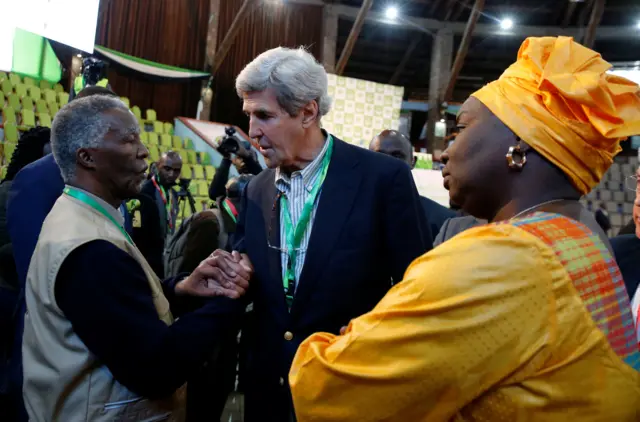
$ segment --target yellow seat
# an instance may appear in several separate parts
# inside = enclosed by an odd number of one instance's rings
[[[53,103],[57,103],[57,99],[56,92],[50,89],[48,89],[43,91],[43,99],[49,104]]]
[[[60,92],[57,94],[58,102],[61,106],[62,106],[66,105],[69,101],[69,94],[65,92]]]
[[[193,179],[193,170],[191,165],[187,164],[183,164],[181,173],[181,177],[189,179]]]
[[[9,79],[5,79],[0,83],[0,87],[5,94],[7,96],[13,92],[13,85]]]
[[[4,134],[5,142],[10,142],[17,143],[19,138],[19,134],[17,126],[15,123],[6,123],[4,126]]]
[[[57,83],[58,84],[55,84],[53,88],[54,92],[59,93],[64,92],[64,89],[61,84]]]
[[[1,168],[0,166],[0,179],[2,179],[3,180],[6,176],[7,172],[7,168],[6,166],[2,166]]]
[[[58,104],[54,101],[52,102],[47,102],[50,113],[52,117],[55,117],[59,110],[59,108]]]
[[[3,150],[4,160],[5,165],[9,164],[13,156],[13,154],[16,148],[16,142],[11,142],[5,141]],[[17,128],[16,131],[17,133]]]
[[[20,125],[22,129],[27,129],[34,128],[36,125],[35,114],[32,109],[24,109],[20,111],[21,117],[21,125]]]
[[[193,144],[191,139],[185,137],[184,140],[184,147],[187,149],[193,149]]]
[[[42,93],[41,89],[37,86],[28,86],[27,89],[28,94],[32,99],[36,100],[36,101],[41,99],[42,95]]]
[[[149,121],[156,121],[157,119],[157,115],[155,110],[151,109],[147,109],[146,112],[146,120]]]
[[[153,132],[154,132],[160,135],[164,133],[164,127],[162,122],[158,121],[154,121],[153,124]]]
[[[39,85],[40,89],[43,90],[50,89],[52,88],[51,83],[45,80],[40,80]]]
[[[164,147],[171,148],[173,147],[171,135],[166,134],[162,134],[161,136],[160,134],[160,145]]]
[[[187,151],[183,149],[177,148],[175,148],[174,151],[176,151],[180,156],[184,165],[186,165],[188,161],[188,158]]]
[[[203,165],[207,165],[211,164],[210,157],[208,153],[204,152],[197,152],[197,159],[199,164]]]
[[[141,120],[141,111],[139,107],[137,106],[133,106],[131,109],[131,110],[135,117],[139,120]],[[142,128],[142,125],[141,126]]]
[[[23,97],[27,96],[27,86],[21,83],[19,84],[14,85],[14,89],[19,98],[23,98]]]
[[[189,164],[198,164],[197,161],[197,156],[196,151],[191,150],[187,150],[188,160],[187,160]]]
[[[205,175],[207,180],[212,180],[215,174],[215,167],[214,167],[210,165],[206,165],[205,167],[204,165]]]
[[[170,151],[171,151],[171,147],[169,147],[165,145],[161,145],[157,147],[161,153],[162,154],[166,153]]]
[[[120,100],[128,106],[126,107],[130,107],[130,102],[129,98],[125,97],[120,97]]]
[[[22,98],[22,108],[28,110],[32,110],[32,112],[34,108],[34,104],[32,98],[28,96],[26,96]]]
[[[52,122],[51,116],[47,113],[38,113],[39,123],[40,126],[47,127],[51,128]]]
[[[35,104],[37,113],[49,113],[49,110],[47,105],[45,101],[41,99],[37,99]]]
[[[7,123],[11,123],[16,124],[17,121],[15,109],[9,106],[3,108],[3,117],[2,122],[5,126]]]
[[[1,82],[7,79],[8,78],[7,74],[3,71],[0,71],[0,82]]]
[[[173,135],[172,140],[172,144],[175,149],[182,149],[183,147],[183,145],[182,138],[176,135]]]
[[[21,77],[18,75],[14,73],[10,73],[9,75],[9,79],[14,86],[22,83]]]
[[[203,180],[199,180],[198,183],[198,195],[201,196],[207,196],[208,194],[208,187],[209,187],[207,182]]]
[[[160,154],[158,150],[157,146],[150,145],[148,146],[149,154],[149,159],[153,162],[155,162],[159,160],[160,158]]]
[[[164,128],[164,133],[171,135],[173,134],[173,124],[168,122],[166,122],[163,124]]]
[[[159,145],[159,141],[158,134],[151,132],[147,132],[148,141],[150,145]]]
[[[141,132],[139,136],[140,136],[140,139],[145,145],[148,144],[149,140],[147,132]]]
[[[20,99],[18,95],[14,93],[11,93],[7,98],[8,105],[17,111],[21,110],[22,106],[21,105]]]
[[[205,179],[204,167],[202,165],[198,164],[194,164],[193,167],[193,171],[194,179],[201,180]]]
[[[35,86],[35,80],[29,77],[24,77],[23,82],[25,85],[31,87],[31,86]]]

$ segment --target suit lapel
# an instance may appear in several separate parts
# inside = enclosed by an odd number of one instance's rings
[[[313,225],[305,260],[299,283],[291,311],[293,318],[304,310],[304,304],[308,299],[313,291],[314,287],[322,273],[322,269],[328,261],[330,253],[340,234],[354,203],[362,176],[357,170],[358,163],[345,143],[334,137],[334,148],[326,178],[321,189],[318,207]]]
[[[267,242],[265,242],[265,251],[269,268],[269,283],[275,283],[271,290],[277,292],[285,305],[284,296],[284,290],[282,284],[282,276],[280,251],[269,247],[269,245],[276,247],[280,247],[280,201],[275,202],[277,191],[275,184],[275,173],[271,171],[270,177],[265,177],[265,182],[261,189],[263,193],[262,198],[261,209],[263,213],[263,221],[265,222],[264,231],[264,235]]]

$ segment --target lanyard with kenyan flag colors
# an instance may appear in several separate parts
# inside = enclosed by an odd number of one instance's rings
[[[288,256],[288,264],[283,279],[283,285],[287,303],[290,310],[295,292],[296,274],[296,264],[297,252],[309,224],[311,217],[315,201],[325,179],[328,169],[331,157],[333,146],[333,139],[331,135],[328,135],[328,144],[327,149],[323,158],[319,176],[306,199],[299,219],[295,227],[293,227],[288,198],[284,195],[281,196],[281,209],[283,214],[286,248],[286,252]]]
[[[223,208],[225,209],[230,216],[233,221],[233,222],[237,224],[238,211],[231,201],[227,197],[222,203]]]
[[[66,186],[63,191],[63,193],[89,206],[104,216],[116,226],[125,237],[129,243],[133,245],[134,243],[129,235],[124,228],[107,210],[93,198],[85,193],[75,188],[68,186]]]
[[[168,190],[165,190],[164,186],[160,186],[156,180],[155,176],[151,178],[153,184],[160,195],[166,210],[167,218],[167,223],[171,231],[173,229],[172,206],[172,196]]]

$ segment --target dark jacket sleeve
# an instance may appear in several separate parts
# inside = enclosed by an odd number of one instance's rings
[[[209,198],[214,201],[219,197],[226,195],[226,184],[228,180],[229,176],[230,168],[232,163],[229,158],[223,158],[223,159],[220,165],[216,170],[214,177],[210,185],[209,190]]]
[[[140,211],[140,222],[139,227],[132,227],[132,239],[158,277],[162,279],[164,276],[164,269],[163,256],[165,239],[163,237],[159,211],[155,199],[145,194],[140,194],[137,198],[140,202],[139,213]],[[133,212],[135,217],[135,209]]]
[[[184,315],[169,327],[159,319],[152,300],[151,291],[142,268],[133,258],[110,243],[99,239],[84,245],[73,251],[63,263],[56,280],[55,296],[59,306],[84,344],[109,368],[116,380],[138,394],[152,399],[166,397],[186,382],[189,376],[195,372],[211,354],[220,339],[228,335],[233,330],[243,311],[241,302],[225,298],[216,298],[205,301],[205,305],[193,312]],[[172,279],[165,283],[173,288],[176,281]],[[168,298],[174,297],[169,291]]]
[[[395,283],[401,281],[408,266],[415,259],[432,249],[433,241],[413,178],[409,166],[401,165],[392,177],[390,186],[387,187],[388,196],[385,200],[385,219],[387,223],[385,231],[385,240],[388,255],[391,259],[392,276]]]

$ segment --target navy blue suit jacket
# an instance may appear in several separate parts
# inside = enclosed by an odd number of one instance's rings
[[[334,149],[327,175],[322,188],[303,269],[291,310],[287,309],[282,282],[280,252],[267,246],[267,236],[271,225],[271,245],[280,245],[279,206],[273,207],[276,196],[275,170],[266,170],[254,178],[247,187],[234,241],[235,249],[248,254],[254,267],[250,290],[254,305],[252,324],[254,337],[250,340],[245,413],[246,421],[287,421],[292,410],[287,374],[299,344],[311,334],[322,331],[336,334],[354,318],[372,310],[394,283],[402,280],[405,270],[414,259],[426,252],[424,233],[428,230],[424,212],[409,167],[400,160],[345,143],[335,138]],[[291,340],[284,339],[287,332],[294,334]]]

